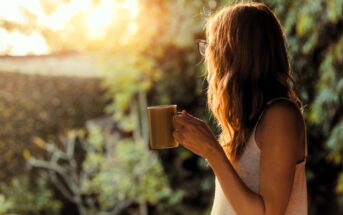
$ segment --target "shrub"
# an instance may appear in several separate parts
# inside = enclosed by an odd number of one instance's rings
[[[21,177],[13,178],[8,184],[2,183],[0,185],[0,214],[31,214],[35,215],[42,214],[59,214],[59,211],[62,205],[60,201],[54,199],[53,192],[48,188],[47,183],[44,177],[39,177],[35,184],[30,181],[28,176],[19,176]]]
[[[73,127],[82,127],[87,119],[93,118],[103,114],[103,110],[105,103],[102,97],[103,92],[98,79],[91,78],[59,77],[54,76],[30,75],[15,73],[10,73],[0,72],[0,120],[1,124],[0,135],[0,167],[2,171],[0,173],[0,181],[9,180],[11,177],[24,170],[25,159],[23,157],[23,152],[29,151],[35,155],[37,151],[31,142],[32,137],[37,135],[43,138],[54,138],[59,131]]]

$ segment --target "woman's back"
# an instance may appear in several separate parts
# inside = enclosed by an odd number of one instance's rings
[[[250,136],[243,154],[237,163],[234,167],[236,171],[239,176],[249,189],[256,193],[260,193],[259,185],[260,165],[260,156],[261,152],[260,149],[256,143],[255,137],[255,133],[257,125],[261,118],[264,111],[263,111],[260,116]],[[307,187],[305,171],[305,167],[307,155],[307,142],[305,137],[305,155],[304,159],[296,164],[295,172],[291,194],[285,215],[301,215],[305,214],[307,215],[308,211],[307,192]],[[233,209],[230,203],[226,198],[218,180],[216,176],[215,181],[215,191],[214,200],[212,208],[211,215],[231,215],[236,214]],[[287,98],[283,97],[279,97],[268,102],[267,105],[271,104],[271,103],[282,99],[293,102]]]

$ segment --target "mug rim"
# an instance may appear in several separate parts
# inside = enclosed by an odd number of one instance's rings
[[[174,104],[171,104],[167,105],[156,105],[147,107],[147,109],[155,109],[163,107],[167,107],[165,108],[170,107],[175,107],[178,105]]]

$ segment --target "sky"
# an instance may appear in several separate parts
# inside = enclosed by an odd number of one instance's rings
[[[63,1],[53,0],[0,0],[0,21],[5,20],[18,23],[23,25],[28,24],[27,18],[23,14],[23,8],[36,16],[38,25],[51,29],[53,31],[63,31],[64,28],[73,17],[81,12],[85,14],[85,23],[87,28],[87,32],[90,38],[100,38],[105,32],[106,28],[115,23],[115,13],[112,12],[116,9],[120,7],[128,10],[130,17],[135,18],[138,14],[138,5],[137,0],[100,0],[99,4],[95,5],[92,4],[92,0],[71,0],[65,3]],[[8,31],[5,29],[0,27],[0,55],[6,54],[9,55],[21,55],[34,54],[36,55],[47,54],[51,51],[45,39],[38,31],[28,34],[24,34],[17,30]],[[41,2],[55,2],[59,3],[57,7],[52,13],[48,14],[44,11]]]

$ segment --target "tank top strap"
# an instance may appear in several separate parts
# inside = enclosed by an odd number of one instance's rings
[[[277,97],[273,99],[272,99],[267,102],[266,102],[265,106],[262,111],[258,118],[257,122],[255,123],[254,130],[255,131],[258,124],[261,119],[263,114],[269,105],[278,100],[284,100],[289,101],[295,105],[299,110],[301,112],[302,112],[299,108],[297,104],[294,101],[287,97]],[[305,158],[303,159],[307,160],[308,153],[307,138],[305,138]],[[305,137],[307,137],[306,125],[304,119],[303,120],[305,128]]]

